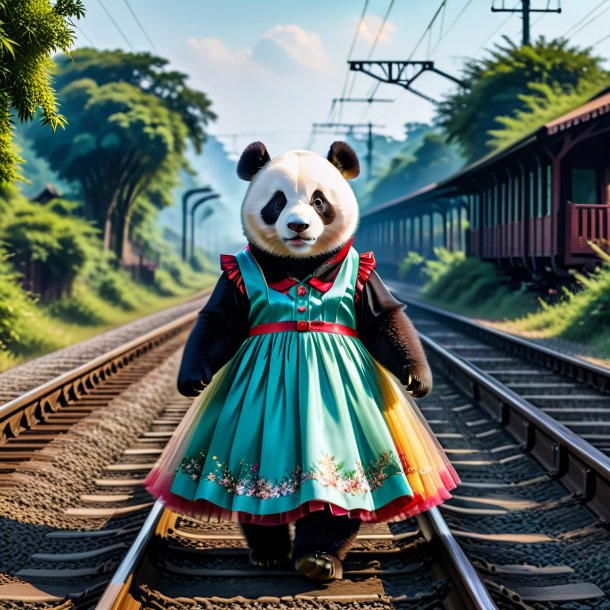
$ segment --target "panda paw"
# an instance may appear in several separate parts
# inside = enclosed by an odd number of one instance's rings
[[[316,551],[296,559],[295,564],[296,569],[303,575],[314,580],[326,582],[342,578],[343,572],[343,567],[341,561],[336,557],[329,553]]]

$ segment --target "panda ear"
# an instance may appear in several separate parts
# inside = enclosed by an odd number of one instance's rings
[[[355,178],[360,174],[360,166],[358,158],[355,152],[347,143],[339,141],[334,141],[331,146],[328,153],[327,158],[340,172],[347,180]]]
[[[270,156],[264,144],[259,140],[248,145],[242,153],[237,165],[237,174],[240,179],[247,181],[251,181],[258,171],[266,164],[270,161]]]

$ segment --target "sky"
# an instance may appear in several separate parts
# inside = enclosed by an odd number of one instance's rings
[[[273,156],[294,148],[308,148],[325,153],[335,134],[311,136],[312,122],[374,122],[377,131],[401,138],[405,122],[433,120],[434,105],[394,85],[380,84],[374,97],[394,101],[390,103],[336,105],[331,113],[332,99],[346,93],[354,97],[369,97],[377,81],[364,74],[348,74],[346,60],[356,33],[351,59],[395,59],[434,60],[436,67],[458,77],[465,58],[479,57],[505,34],[517,42],[521,36],[520,14],[491,13],[492,0],[448,0],[431,28],[427,27],[443,0],[369,0],[364,19],[358,28],[366,0],[258,0],[223,0],[85,0],[86,17],[77,22],[77,45],[150,51],[168,59],[172,67],[188,74],[190,86],[208,93],[219,119],[210,126],[210,132],[219,135],[229,151],[237,155],[249,142],[262,139]],[[532,14],[532,36],[556,37],[567,34],[574,44],[592,47],[610,68],[610,32],[610,0],[563,0],[561,14]],[[429,72],[418,79],[417,88],[436,100],[453,90],[453,82]],[[532,0],[532,8],[557,7],[557,0]],[[507,8],[521,6],[520,0],[504,0]],[[379,27],[390,7],[384,29]],[[503,0],[495,0],[496,8]]]

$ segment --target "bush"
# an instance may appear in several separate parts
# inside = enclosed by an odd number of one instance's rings
[[[530,311],[535,304],[534,298],[527,293],[527,286],[523,284],[515,286],[511,278],[502,274],[494,264],[471,257],[467,257],[461,252],[452,252],[439,248],[434,250],[437,258],[426,262],[422,272],[428,278],[421,293],[424,299],[452,309],[468,315],[478,315],[498,319],[506,317],[517,317]]]
[[[564,288],[562,300],[552,306],[541,300],[541,309],[518,321],[525,330],[538,331],[545,335],[560,336],[571,340],[585,342],[601,349],[606,353],[610,353],[610,257],[597,247],[593,246],[604,263],[592,273],[579,273],[575,275],[581,289],[573,291]]]
[[[12,256],[11,263],[19,269],[23,267],[24,273],[28,273],[32,262],[38,263],[40,270],[40,285],[35,285],[35,290],[46,297],[55,295],[59,286],[59,292],[69,293],[72,281],[84,268],[96,247],[95,230],[90,224],[81,219],[66,214],[74,205],[62,200],[54,200],[45,205],[30,203],[21,196],[14,199],[14,206],[4,215],[0,229],[0,239]]]
[[[415,251],[410,251],[400,264],[398,274],[401,279],[408,282],[421,283],[424,279],[423,271],[426,261],[424,257]]]
[[[100,304],[90,292],[89,288],[82,282],[76,283],[72,294],[50,303],[47,308],[48,312],[53,316],[68,322],[85,326],[97,326],[108,322],[101,310]]]
[[[17,344],[20,340],[22,329],[32,314],[34,302],[20,284],[18,274],[14,272],[9,262],[9,256],[5,250],[0,249],[0,349],[4,350]]]

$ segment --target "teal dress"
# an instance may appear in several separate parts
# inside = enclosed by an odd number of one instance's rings
[[[256,260],[246,248],[235,255],[250,304],[249,323],[252,334],[200,395],[159,465],[147,478],[147,488],[174,510],[195,516],[267,524],[292,521],[312,511],[329,506],[332,512],[373,521],[406,514],[405,509],[422,503],[424,487],[415,496],[408,481],[419,468],[405,462],[405,455],[397,447],[383,412],[385,399],[383,373],[357,336],[354,302],[360,255],[351,247],[331,287],[323,292],[313,287],[306,277],[284,293],[269,287]],[[273,331],[275,323],[296,323],[298,328],[315,328],[315,321],[338,325],[339,332],[286,330]]]

